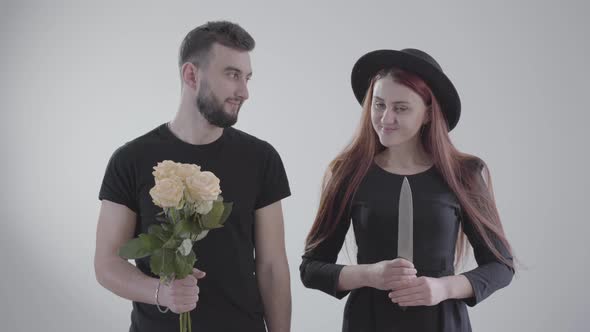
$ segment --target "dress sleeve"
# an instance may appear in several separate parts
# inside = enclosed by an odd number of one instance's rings
[[[305,287],[319,290],[337,298],[341,299],[347,295],[350,291],[338,291],[337,288],[340,272],[345,265],[336,264],[338,254],[342,247],[347,233],[351,223],[350,214],[350,202],[346,207],[342,217],[339,221],[334,232],[326,239],[315,248],[302,256],[302,262],[300,266],[300,274],[302,282]]]
[[[498,259],[494,254],[486,245],[482,237],[477,232],[473,223],[464,211],[460,211],[460,217],[463,230],[473,248],[474,254],[478,267],[472,270],[462,273],[470,282],[474,292],[474,296],[463,300],[467,305],[472,307],[479,303],[496,291],[508,285],[511,281],[515,270]],[[496,249],[509,261],[514,261],[508,249],[501,240],[491,233],[489,233]],[[482,164],[477,174],[478,178],[477,182],[479,189],[487,191],[487,187],[481,173]]]

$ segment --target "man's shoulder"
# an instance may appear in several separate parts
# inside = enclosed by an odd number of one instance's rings
[[[161,129],[162,124],[159,126],[125,143],[117,148],[113,154],[113,157],[124,159],[133,159],[145,152],[150,150],[154,148],[154,146],[162,142]]]
[[[251,149],[262,152],[262,153],[267,152],[270,150],[274,150],[273,146],[267,141],[258,137],[241,130],[233,127],[230,127],[225,129],[229,138],[230,138],[232,142],[241,148],[247,149]]]

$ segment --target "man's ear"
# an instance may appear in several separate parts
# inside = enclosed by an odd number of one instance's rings
[[[183,84],[188,86],[192,88],[193,90],[197,90],[198,82],[198,66],[190,62],[187,62],[182,65],[181,70],[181,76]]]

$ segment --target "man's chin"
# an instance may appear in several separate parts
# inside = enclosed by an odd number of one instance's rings
[[[231,116],[236,115],[236,117],[241,108],[241,105],[239,106],[234,105],[230,104],[226,104],[226,108],[225,106],[224,109],[225,113]]]
[[[237,121],[238,116],[240,111],[240,108],[235,109],[229,108],[225,108],[224,110],[225,116],[228,120]]]
[[[231,127],[237,123],[237,115],[235,116],[227,117],[219,127],[224,128],[226,128]]]

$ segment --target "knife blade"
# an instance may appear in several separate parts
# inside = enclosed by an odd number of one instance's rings
[[[404,177],[399,197],[398,224],[398,247],[397,256],[405,259],[413,263],[413,204],[411,188],[407,177]]]
[[[406,176],[404,178],[400,192],[398,208],[398,237],[397,258],[403,258],[413,263],[413,204],[411,187]],[[408,308],[404,306],[399,307],[404,311]]]

